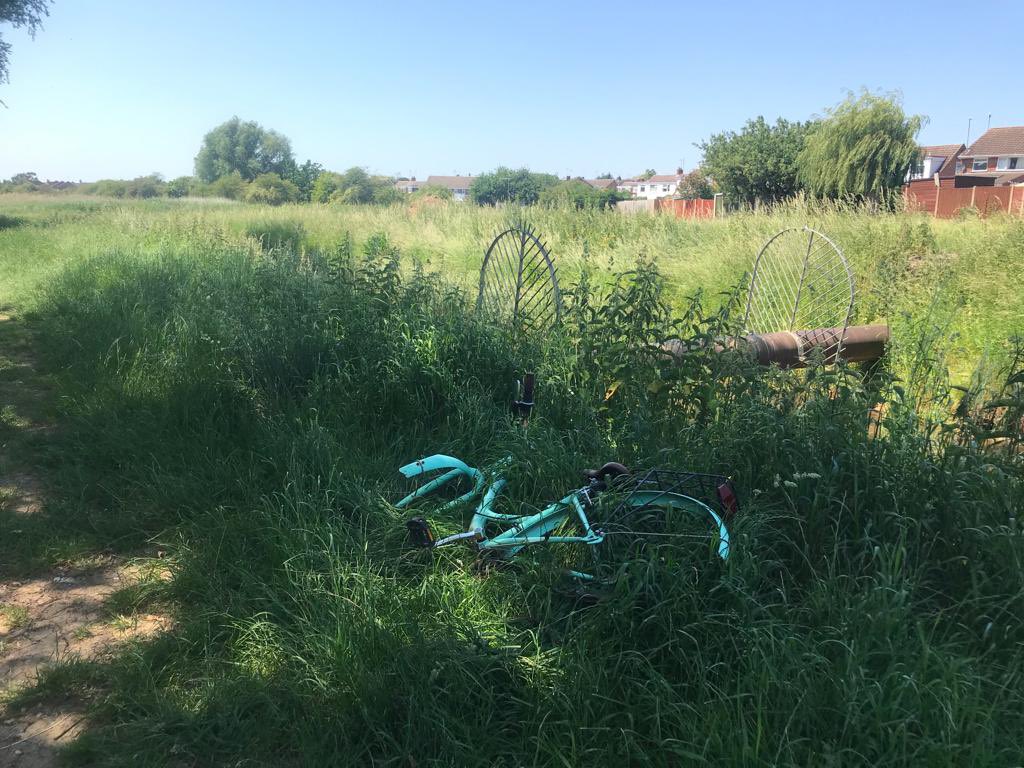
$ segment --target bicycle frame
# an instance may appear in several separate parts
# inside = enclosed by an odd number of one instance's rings
[[[462,476],[472,483],[473,489],[444,505],[437,511],[445,511],[483,495],[473,514],[468,530],[436,540],[430,534],[425,545],[435,548],[466,541],[474,542],[479,549],[499,552],[507,557],[513,556],[527,546],[539,544],[579,544],[595,546],[604,541],[606,533],[592,526],[586,511],[591,503],[591,487],[580,488],[531,515],[506,514],[495,511],[494,506],[507,481],[496,473],[510,465],[511,456],[500,462],[490,472],[494,479],[488,486],[486,474],[454,457],[438,454],[415,461],[400,468],[401,474],[407,478],[414,478],[430,472],[445,471],[397,502],[394,506],[402,508]],[[705,503],[689,495],[661,490],[633,490],[624,503],[634,507],[666,506],[707,515],[716,526],[719,538],[718,553],[723,560],[728,559],[730,548],[729,532],[721,516]],[[583,535],[552,535],[574,516],[578,521]],[[508,528],[493,536],[487,536],[487,526],[490,522],[508,524]],[[688,478],[707,477],[691,473]],[[585,574],[575,574],[587,578]]]

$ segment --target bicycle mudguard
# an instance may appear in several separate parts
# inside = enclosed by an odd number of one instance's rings
[[[479,494],[483,486],[484,476],[480,471],[469,466],[457,458],[440,454],[436,454],[402,466],[399,470],[402,475],[408,478],[416,477],[425,473],[438,470],[448,469],[449,471],[421,486],[395,504],[399,508],[404,507],[413,501],[432,492],[443,485],[462,476],[469,478],[474,484],[473,489],[440,508],[444,510],[468,500]]]
[[[685,495],[655,490],[641,490],[632,492],[626,502],[631,506],[637,507],[652,506],[666,506],[687,511],[707,514],[714,522],[718,529],[719,540],[718,553],[722,560],[726,560],[730,552],[730,534],[723,520],[711,507],[697,499]]]
[[[459,473],[473,478],[479,472],[457,458],[440,454],[435,454],[410,463],[399,468],[399,472],[408,479],[427,472],[442,469],[458,469]]]

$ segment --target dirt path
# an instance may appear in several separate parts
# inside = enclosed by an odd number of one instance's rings
[[[57,765],[57,749],[75,738],[85,725],[86,701],[68,699],[17,709],[1,704],[33,685],[40,667],[71,658],[103,659],[127,641],[151,635],[168,627],[167,617],[151,614],[115,615],[108,603],[113,593],[142,579],[140,570],[111,557],[98,557],[86,562],[62,565],[24,579],[0,578],[0,766],[43,768]],[[7,311],[0,311],[0,512],[9,523],[39,515],[45,510],[46,487],[29,464],[33,443],[54,428],[46,406],[52,395],[33,365],[30,336]]]
[[[137,582],[141,576],[136,569],[111,561],[81,568],[62,568],[30,580],[0,582],[0,689],[12,692],[32,684],[40,667],[58,661],[74,658],[98,660],[112,654],[126,641],[152,635],[168,626],[166,617],[154,614],[115,615],[106,602],[115,591]],[[84,701],[64,700],[30,708],[26,711],[0,711],[0,765],[37,767],[55,765],[56,748],[74,739],[84,724]]]

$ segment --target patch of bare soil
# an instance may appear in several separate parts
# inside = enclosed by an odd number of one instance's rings
[[[40,666],[71,657],[100,659],[111,654],[125,641],[149,636],[166,628],[169,620],[160,615],[144,614],[127,617],[112,616],[104,604],[115,590],[134,582],[137,576],[132,569],[108,564],[87,570],[63,569],[46,577],[0,584],[0,687],[8,691],[30,684]],[[83,703],[73,700],[46,703],[24,712],[0,712],[0,764],[33,768],[56,765],[56,748],[74,739],[84,726]]]
[[[86,569],[66,569],[31,580],[0,583],[0,689],[9,690],[31,684],[40,666],[71,657],[99,659],[112,653],[126,641],[149,636],[167,628],[168,618],[154,614],[140,614],[127,617],[111,615],[105,604],[111,593],[136,581],[139,575],[133,569],[108,563]],[[0,713],[0,765],[37,767],[55,765],[55,749],[76,737],[84,721],[81,702],[65,701],[34,708],[25,713]]]
[[[114,616],[106,603],[114,592],[143,578],[139,570],[109,558],[100,558],[79,567],[64,567],[31,579],[0,581],[0,701],[22,688],[31,687],[41,666],[70,658],[103,659],[129,640],[144,638],[167,628],[168,618],[152,614]],[[14,317],[0,310],[0,512],[30,516],[42,510],[46,500],[46,487],[31,465],[30,438],[38,438],[54,428],[44,406],[52,394],[35,369],[30,338]],[[67,699],[16,710],[0,705],[0,767],[45,768],[57,765],[57,749],[75,738],[85,726],[85,701]]]

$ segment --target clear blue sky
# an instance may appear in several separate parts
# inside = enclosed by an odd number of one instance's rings
[[[750,117],[806,119],[863,86],[902,92],[906,110],[929,116],[922,143],[962,142],[971,116],[976,138],[991,115],[992,126],[1024,124],[1024,79],[1009,55],[1024,34],[1024,1],[976,2],[688,2],[436,2],[150,2],[146,0],[56,0],[43,30],[34,40],[5,26],[0,31],[12,44],[10,84],[0,86],[0,178],[30,170],[51,179],[127,178],[156,171],[170,177],[189,173],[204,132],[235,114],[288,135],[298,160],[313,159],[334,170],[360,165],[379,173],[412,175],[474,173],[502,165],[589,176],[606,171],[627,176],[651,167],[666,173],[682,161],[689,170],[700,158],[694,143],[718,131],[738,128]],[[973,19],[979,34],[968,34]]]

